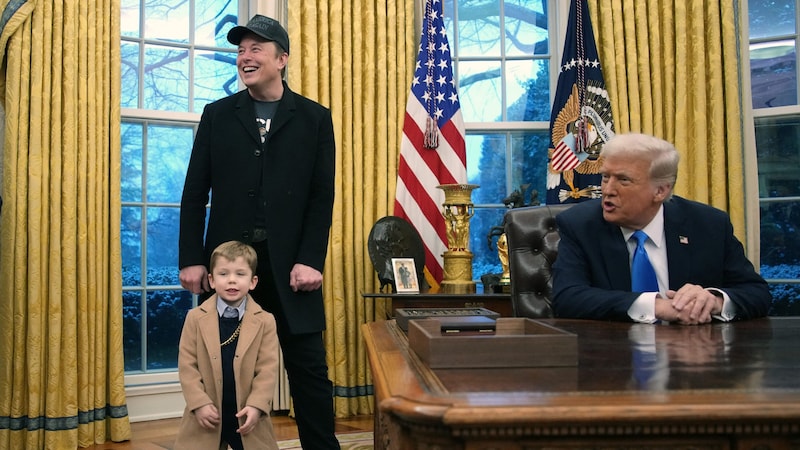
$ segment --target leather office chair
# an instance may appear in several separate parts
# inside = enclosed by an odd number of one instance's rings
[[[517,317],[540,318],[553,316],[551,304],[552,286],[551,267],[556,258],[560,239],[555,219],[557,214],[572,206],[572,204],[557,204],[524,207],[511,209],[504,215],[504,226],[508,247],[509,270],[511,279],[511,297],[513,314]]]

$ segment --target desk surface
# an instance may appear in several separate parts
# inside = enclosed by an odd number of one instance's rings
[[[513,309],[511,303],[510,294],[500,293],[459,294],[427,293],[411,294],[405,293],[361,293],[362,297],[366,299],[384,298],[391,300],[391,306],[388,312],[389,318],[393,317],[394,308],[468,308],[483,307],[496,312],[505,317],[513,316]]]
[[[461,299],[467,298],[474,299],[495,299],[506,300],[510,299],[510,294],[506,293],[471,293],[463,294],[441,293],[363,293],[361,294],[363,298],[377,298],[406,299],[431,299],[438,300]]]
[[[760,432],[796,435],[800,427],[800,318],[766,318],[751,321],[694,326],[656,325],[553,319],[542,321],[578,335],[578,364],[574,367],[504,369],[429,369],[408,346],[407,338],[393,321],[367,323],[363,328],[373,374],[378,414],[386,421],[399,421],[403,427],[426,424],[454,436],[478,438],[493,435],[516,436],[576,434],[609,436],[634,426],[637,434],[716,434],[722,430],[745,431],[740,427],[759,426]]]

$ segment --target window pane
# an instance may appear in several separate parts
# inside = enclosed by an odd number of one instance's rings
[[[148,207],[147,212],[147,285],[152,286],[160,286],[179,285],[178,268],[178,241],[179,207]]]
[[[141,324],[143,299],[140,291],[123,291],[123,346],[125,371],[139,371],[143,370],[142,363],[142,322]]]
[[[506,56],[544,55],[549,53],[547,5],[547,0],[527,1],[523,0],[514,2],[504,1]]]
[[[236,53],[198,51],[195,58],[194,99],[193,107],[194,112],[201,113],[206,104],[227,96],[238,91],[238,77],[236,65]]]
[[[551,107],[549,91],[549,77],[547,60],[529,60],[525,61],[510,61],[506,62],[505,84],[507,88],[506,96],[508,108],[506,120],[511,121],[549,121]]]
[[[142,273],[141,269],[142,259],[142,228],[141,224],[142,216],[142,208],[137,206],[135,207],[122,207],[121,214],[121,245],[123,286],[141,286],[142,282]]]
[[[145,10],[145,32],[144,34],[147,39],[156,39],[174,42],[185,43],[189,43],[189,33],[190,29],[189,16],[189,8],[192,3],[184,0],[161,0],[157,2],[144,2]]]
[[[121,42],[121,108],[137,108],[139,99],[139,44],[127,42]]]
[[[142,123],[123,122],[121,125],[121,198],[123,202],[138,202],[142,201],[142,160],[143,138]]]
[[[120,23],[121,31],[121,36],[126,37],[139,37],[140,9],[140,0],[121,0],[120,6],[121,12],[121,19]]]
[[[500,1],[494,2],[459,2],[457,11],[458,27],[458,50],[456,54],[460,58],[477,56],[482,57],[501,57],[501,37],[499,25],[500,8]],[[453,8],[447,0],[443,5],[445,16],[452,16]]]
[[[800,315],[800,284],[771,284],[770,288],[773,298],[772,306],[769,311],[769,316],[796,316]],[[800,272],[795,271],[782,274],[780,272],[776,278],[800,278]]]
[[[192,306],[192,295],[186,290],[158,290],[156,291],[148,291],[147,298],[147,370],[176,369],[177,365],[178,348],[182,326],[186,313]]]
[[[769,117],[755,119],[755,130],[759,177],[759,197],[777,197],[800,196],[800,117]]]
[[[184,112],[188,111],[189,77],[188,50],[152,45],[145,45],[144,102],[144,108],[165,111],[179,111]]]
[[[789,271],[794,273],[793,278],[800,276],[800,231],[800,201],[785,201],[761,202],[761,242],[760,249],[762,270],[785,272]],[[780,278],[772,273],[771,278]]]
[[[759,176],[759,194],[761,201],[760,259],[762,276],[768,279],[796,279],[800,277],[800,207],[800,127],[800,117],[767,117],[755,119],[755,129]],[[775,295],[775,305],[783,305],[776,308],[785,311],[798,306],[788,305],[789,298],[780,299]],[[796,293],[797,286],[790,288],[784,285],[770,285],[774,295],[777,291],[782,295],[788,290]]]
[[[480,184],[480,162],[483,149],[482,144],[487,135],[473,134],[467,134],[465,138],[466,155],[467,183],[474,184]],[[473,202],[478,203],[483,203],[478,200],[478,191],[473,191],[472,196]],[[500,148],[504,147],[501,142]]]
[[[125,323],[126,370],[143,371],[176,369],[178,340],[185,312],[191,305],[193,296],[179,287],[177,253],[180,199],[197,123],[188,123],[192,115],[178,116],[161,112],[195,113],[199,115],[205,105],[237,91],[236,48],[227,41],[227,32],[238,24],[238,11],[251,8],[247,2],[223,0],[160,0],[154,3],[135,0],[121,0],[121,74],[123,120],[121,131],[121,239],[123,282],[127,314],[135,316]],[[126,116],[128,109],[138,109],[134,117]],[[164,316],[162,310],[171,310],[174,317]],[[181,311],[173,311],[180,301]]]
[[[455,57],[458,50],[455,44],[456,35],[454,28],[454,10],[455,6],[453,0],[444,0],[443,7],[443,12],[444,16],[442,19],[449,45],[450,45],[451,57]]]
[[[772,0],[768,1],[760,0],[752,0],[748,2],[749,18],[749,30],[751,39],[755,39],[782,36],[788,34],[794,34],[795,30],[796,12],[795,0]]]
[[[537,202],[544,202],[546,195],[546,182],[549,140],[549,131],[532,131],[524,133],[513,133],[512,138],[511,179],[514,189],[527,185],[528,189],[521,189],[525,206]]]
[[[496,241],[502,231],[503,216],[508,209],[503,208],[476,208],[475,213],[470,221],[470,249],[473,253],[473,279],[480,280],[483,275],[502,274],[502,269],[497,252]],[[484,286],[485,291],[488,292],[490,286]]]
[[[463,117],[465,122],[493,122],[502,120],[502,102],[501,98],[502,88],[500,62],[463,62],[458,63],[459,71],[459,79],[458,83],[459,97]]]
[[[472,201],[477,204],[501,204],[503,198],[507,195],[506,158],[507,141],[505,134],[496,133],[492,134],[470,134],[466,136],[467,160],[467,170],[469,182],[481,186],[472,193]]]
[[[751,84],[753,103],[753,108],[764,108],[797,104],[796,46],[794,40],[784,40],[769,43],[753,44],[750,47],[751,75]]]
[[[147,129],[147,199],[151,202],[162,202],[179,203],[181,198],[188,163],[193,143],[193,128],[189,126],[163,125],[150,125]]]
[[[230,29],[237,25],[238,9],[238,3],[226,0],[205,0],[200,2],[195,3],[196,12],[195,41],[196,45],[216,47],[228,47],[232,45],[227,40],[227,34]]]

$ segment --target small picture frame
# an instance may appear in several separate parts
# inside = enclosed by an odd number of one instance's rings
[[[399,293],[419,293],[419,285],[414,258],[392,258],[392,263],[396,292]]]

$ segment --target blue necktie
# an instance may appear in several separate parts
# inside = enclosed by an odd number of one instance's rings
[[[647,234],[640,230],[638,230],[632,235],[637,241],[637,246],[634,253],[631,267],[632,283],[632,292],[658,292],[659,288],[655,271],[650,261],[644,246],[645,242],[648,238]]]

